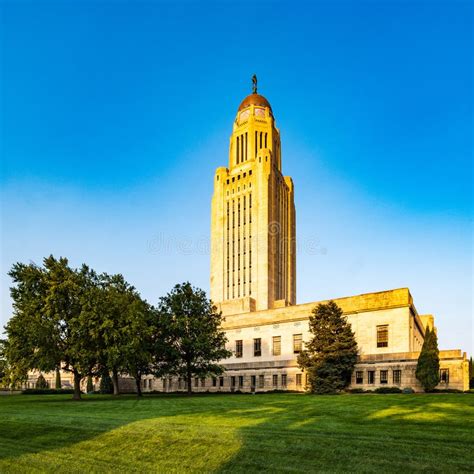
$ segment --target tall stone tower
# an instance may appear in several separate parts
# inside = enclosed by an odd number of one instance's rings
[[[235,314],[296,304],[296,286],[295,215],[293,183],[291,177],[284,177],[281,172],[281,156],[280,133],[276,127],[271,105],[264,96],[257,94],[256,79],[254,75],[253,93],[246,97],[239,106],[230,139],[229,166],[218,168],[215,173],[211,217],[211,298],[225,314]]]

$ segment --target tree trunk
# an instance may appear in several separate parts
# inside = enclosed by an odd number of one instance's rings
[[[137,390],[137,397],[142,397],[141,382],[141,376],[139,375],[135,377],[136,386]]]
[[[81,378],[82,378],[79,372],[78,372],[75,368],[73,372],[74,376],[74,389],[73,400],[81,400],[81,391],[80,386]]]
[[[190,395],[192,394],[192,376],[190,364],[188,362],[187,367],[187,371],[186,375],[187,383],[187,394]]]
[[[117,369],[114,368],[112,371],[112,375],[113,393],[115,395],[119,395],[120,393],[119,389],[118,374]]]

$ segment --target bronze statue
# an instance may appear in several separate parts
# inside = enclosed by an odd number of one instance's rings
[[[258,93],[257,92],[257,77],[255,73],[252,77],[252,82],[253,84],[252,89],[254,94]]]

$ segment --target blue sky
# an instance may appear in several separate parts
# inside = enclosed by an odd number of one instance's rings
[[[146,2],[4,1],[1,5],[1,206],[1,326],[10,318],[7,271],[15,261],[39,261],[48,254],[67,256],[75,266],[85,261],[99,271],[120,272],[153,303],[179,281],[187,280],[209,290],[208,238],[213,174],[216,167],[226,165],[232,122],[240,102],[250,91],[252,73],[259,76],[259,91],[270,100],[282,135],[283,171],[295,180],[298,237],[297,300],[304,302],[408,286],[419,312],[435,314],[441,347],[473,351],[472,276],[472,7],[469,2],[399,1],[273,2]]]

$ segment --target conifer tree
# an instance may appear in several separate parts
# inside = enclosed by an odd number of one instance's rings
[[[104,370],[101,377],[99,390],[101,394],[109,394],[113,393],[113,390],[112,381],[109,374],[108,370]]]
[[[56,372],[55,385],[56,390],[61,390],[62,386],[61,377],[60,369],[58,368],[56,368]]]
[[[427,327],[423,344],[418,360],[416,371],[416,376],[423,388],[425,392],[433,391],[440,381],[440,376],[439,353],[436,332]]]
[[[331,300],[328,304],[319,304],[313,311],[309,323],[312,338],[306,345],[306,349],[299,354],[298,361],[299,366],[308,373],[309,390],[315,393],[334,393],[343,389],[350,383],[351,377],[357,358],[357,344],[350,325],[344,316],[342,310]]]
[[[90,374],[87,378],[86,393],[92,393],[94,389],[92,377]]]
[[[41,374],[40,374],[37,379],[36,384],[36,389],[46,389],[48,388],[48,384],[43,375]]]

